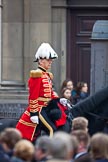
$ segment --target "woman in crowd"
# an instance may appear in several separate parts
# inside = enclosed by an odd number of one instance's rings
[[[65,87],[61,90],[61,98],[65,98],[68,99],[72,104],[72,100],[71,91],[69,88]]]
[[[71,79],[67,79],[65,80],[64,80],[61,87],[61,92],[62,90],[62,89],[66,87],[67,88],[71,90],[72,93],[73,87],[73,81]]]
[[[74,104],[75,104],[81,101],[89,96],[88,93],[88,86],[86,82],[78,82],[76,88],[76,93],[77,94],[73,95],[73,100]]]

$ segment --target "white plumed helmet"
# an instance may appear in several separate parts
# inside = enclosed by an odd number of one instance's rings
[[[42,43],[39,47],[35,55],[36,60],[33,62],[36,62],[40,59],[45,59],[43,58],[48,59],[53,59],[58,58],[58,57],[57,53],[53,50],[49,43]]]

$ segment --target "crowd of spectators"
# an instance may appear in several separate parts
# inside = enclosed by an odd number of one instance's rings
[[[70,100],[73,105],[78,104],[76,103],[80,102],[89,96],[88,89],[88,85],[87,83],[83,81],[79,81],[76,85],[76,86],[74,85],[72,80],[71,79],[67,79],[65,80],[64,80],[61,86],[60,92],[60,96],[65,98],[69,100]]]
[[[5,128],[0,134],[0,162],[108,162],[108,135],[104,133],[100,132],[94,134],[94,135],[90,136],[88,132],[88,120],[84,117],[77,117],[73,119],[71,133],[67,133],[62,131],[58,131],[54,133],[53,137],[50,137],[46,135],[39,136],[35,143],[33,143],[27,140],[28,139],[23,139],[21,134],[20,131],[15,128]]]

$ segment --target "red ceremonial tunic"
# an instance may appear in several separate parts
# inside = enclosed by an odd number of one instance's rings
[[[47,102],[54,98],[56,98],[58,97],[54,91],[52,89],[52,73],[40,70],[41,69],[36,69],[38,70],[32,70],[30,73],[30,78],[28,82],[29,92],[29,105],[26,110],[22,115],[20,119],[17,124],[16,128],[22,132],[23,138],[25,138],[31,141],[33,140],[33,139],[37,124],[33,123],[30,119],[31,116],[39,116],[41,111],[42,107],[47,105]]]

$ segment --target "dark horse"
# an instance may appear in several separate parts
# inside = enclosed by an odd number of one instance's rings
[[[76,105],[75,105],[73,109],[71,109],[71,113],[72,113],[74,118],[79,116],[83,116],[87,118],[89,122],[89,132],[91,135],[97,132],[106,132],[107,134],[108,120],[108,87],[104,88],[100,90],[91,96],[90,96],[81,102]]]
[[[56,127],[55,126],[55,121],[60,119],[61,117],[61,111],[58,104],[59,103],[59,99],[54,99],[49,102],[47,107],[42,111],[46,112],[42,114],[44,114],[46,113],[47,116],[53,124],[52,123],[52,128],[54,124],[54,131],[63,130],[61,131],[69,132],[71,131],[72,123],[72,119],[79,116],[82,116],[88,119],[89,123],[89,131],[90,135],[91,135],[97,132],[106,132],[107,134],[108,126],[108,87],[107,87],[100,90],[91,96],[90,96],[74,106],[67,106],[67,109],[64,109],[64,111],[66,115],[67,116],[66,121],[63,125]],[[42,129],[46,131],[44,126],[43,124]]]
[[[74,106],[70,108],[69,106],[66,111],[67,119],[66,124],[64,126],[56,128],[58,129],[56,130],[62,130],[67,132],[71,131],[71,123],[73,118],[80,116],[82,116],[88,119],[89,123],[89,131],[90,135],[91,135],[97,132],[103,132],[107,133],[108,129],[108,87],[107,87],[100,90],[91,96],[90,96]],[[48,104],[48,110],[56,110],[57,107],[59,107],[55,105],[58,103],[53,100],[53,104],[51,103],[52,101]],[[52,120],[52,122],[54,122],[53,117],[54,116],[52,112],[52,116],[50,117],[49,115],[50,120]],[[47,114],[49,113],[48,111]],[[65,128],[67,127],[68,129]],[[59,103],[59,100],[58,101]]]

